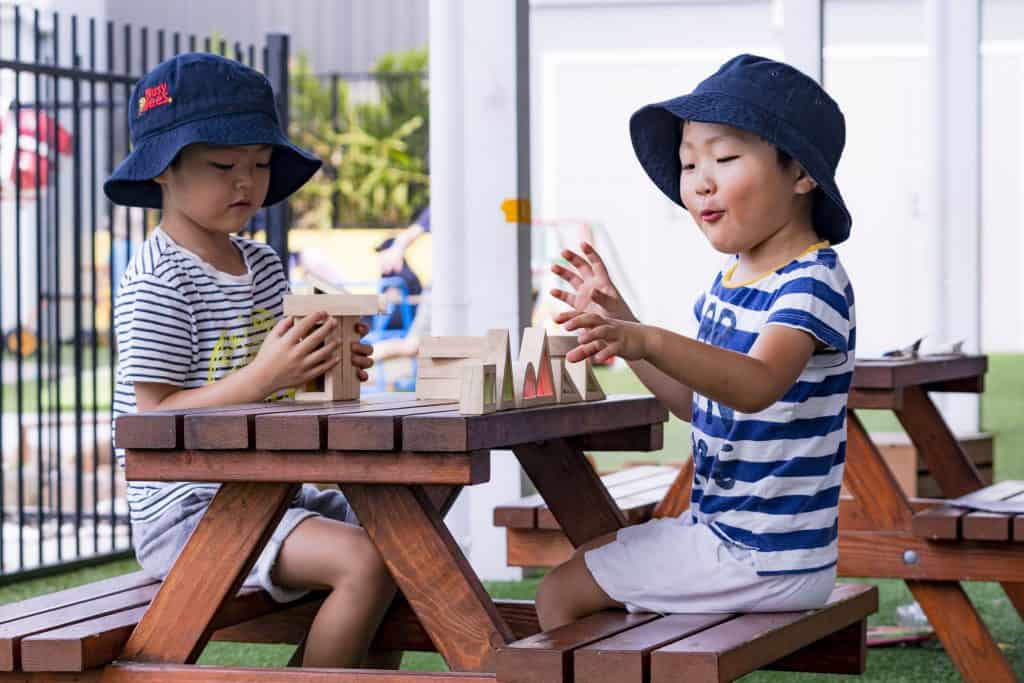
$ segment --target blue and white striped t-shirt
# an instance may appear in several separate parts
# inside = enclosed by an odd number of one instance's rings
[[[711,288],[698,299],[694,310],[699,326],[698,341],[747,354],[766,325],[782,325],[805,331],[826,347],[815,353],[793,386],[773,406],[756,413],[743,413],[694,393],[692,411],[692,443],[695,467],[690,513],[724,539],[753,550],[759,575],[816,571],[836,564],[838,556],[838,501],[845,460],[847,398],[854,367],[855,331],[853,289],[835,251],[822,242],[785,266],[752,283],[732,284],[729,279],[737,263],[734,259],[717,276]]]
[[[279,257],[271,247],[236,236],[230,238],[246,262],[247,273],[240,275],[225,274],[178,245],[158,226],[136,252],[121,281],[115,307],[118,360],[113,416],[136,412],[134,382],[158,382],[189,390],[219,379],[244,366],[254,358],[265,337],[280,317],[287,283]],[[150,522],[192,492],[208,498],[220,485],[214,484],[152,482],[128,482],[127,499],[132,522]],[[123,449],[117,450],[119,464],[124,465]]]

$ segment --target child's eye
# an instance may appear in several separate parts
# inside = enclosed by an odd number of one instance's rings
[[[716,159],[720,163],[725,163],[734,160],[738,158],[738,155],[731,155],[733,156],[729,156]]]
[[[685,171],[693,170],[694,168],[694,164],[683,164],[682,166],[682,170]]]
[[[265,169],[269,169],[270,167],[270,162],[265,162],[267,163],[258,163],[256,164],[257,168]]]
[[[223,171],[231,170],[233,168],[233,164],[225,164],[214,162],[210,162],[211,166]]]

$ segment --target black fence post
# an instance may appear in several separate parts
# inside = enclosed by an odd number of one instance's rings
[[[277,109],[282,129],[287,135],[289,124],[289,82],[288,73],[289,51],[289,38],[288,34],[270,33],[267,37],[267,55],[266,74],[274,90]],[[288,201],[284,200],[268,208],[266,219],[266,233],[267,243],[278,253],[287,278],[289,267],[288,240],[287,236],[290,214]]]

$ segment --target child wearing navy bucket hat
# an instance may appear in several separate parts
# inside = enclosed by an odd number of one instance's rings
[[[846,138],[844,119],[836,103],[816,82],[787,64],[742,54],[726,62],[691,93],[639,109],[629,121],[633,148],[644,171],[665,195],[688,212],[714,249],[728,256],[713,281],[694,303],[691,336],[640,323],[613,283],[600,255],[588,244],[562,254],[572,267],[551,267],[569,286],[551,293],[574,308],[555,318],[569,330],[579,330],[579,345],[568,354],[569,361],[623,357],[646,385],[675,415],[690,422],[694,471],[690,507],[677,517],[658,518],[590,541],[544,578],[538,589],[536,609],[545,630],[606,608],[675,613],[805,610],[823,606],[833,588],[837,563],[838,501],[845,457],[847,396],[854,366],[855,326],[853,290],[833,245],[848,238],[852,221],[833,178]]]
[[[105,194],[118,205],[161,209],[161,222],[138,249],[122,277],[115,306],[118,363],[114,407],[115,416],[142,411],[207,407],[251,402],[278,397],[324,373],[339,361],[336,344],[322,344],[336,323],[321,312],[297,323],[281,314],[287,283],[279,257],[270,247],[236,235],[261,208],[285,200],[319,170],[320,160],[291,144],[280,127],[271,86],[262,73],[214,54],[182,54],[160,64],[137,83],[128,103],[132,151],[104,184]],[[243,585],[264,589],[278,602],[292,601],[311,589],[330,589],[306,637],[303,663],[307,666],[347,667],[362,664],[370,642],[396,590],[383,562],[340,491],[301,487]],[[137,558],[145,572],[163,579],[216,494],[218,484],[132,482],[127,493]],[[353,363],[365,381],[372,347],[354,343]]]

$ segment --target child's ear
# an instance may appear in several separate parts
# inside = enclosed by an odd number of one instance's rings
[[[805,170],[802,166],[797,165],[798,174],[794,186],[795,193],[802,195],[812,193],[817,187],[817,183]]]
[[[170,165],[166,169],[157,176],[152,179],[153,181],[162,186],[168,185],[169,180],[169,176],[171,169]]]

